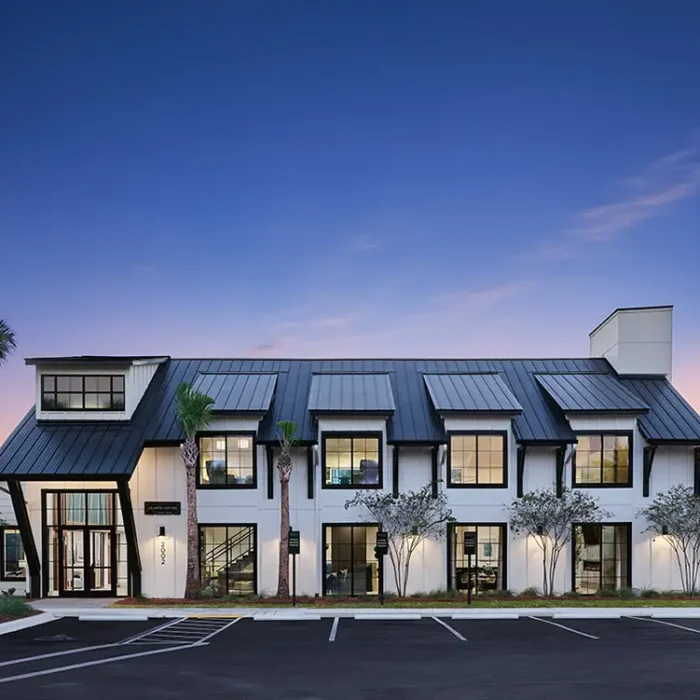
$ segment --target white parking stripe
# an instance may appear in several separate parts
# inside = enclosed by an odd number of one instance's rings
[[[462,641],[466,642],[467,641],[465,637],[447,623],[437,617],[431,618],[444,627],[455,636]]]
[[[554,626],[584,637],[589,638],[595,640],[599,640],[599,637],[594,636],[580,631],[552,621],[537,617],[533,616],[528,616],[530,619]]]
[[[118,646],[115,642],[109,644],[105,644],[66,650],[27,657],[23,657],[2,662],[0,662],[0,667],[2,667],[50,658],[96,650]]]
[[[654,618],[645,617],[627,616],[629,620],[630,619],[641,621],[650,622],[661,624],[691,632],[695,634],[700,634],[700,630]]]
[[[0,678],[0,684],[9,682],[58,673],[66,671],[100,665],[152,655],[172,652],[187,649],[191,649],[194,645],[185,645],[163,649],[152,650],[136,653],[128,654],[76,664],[48,669],[4,678]]]
[[[336,638],[339,624],[339,617],[335,617],[334,620],[331,630],[329,638],[329,642],[334,642]]]
[[[232,621],[216,630],[201,639],[196,645],[203,644],[213,637],[239,622],[244,618],[239,618],[232,619]]]
[[[187,618],[177,618],[168,621],[160,625],[140,633],[124,640],[119,643],[122,644],[127,644],[138,640],[145,636],[154,634],[160,631],[168,628],[186,619]]]

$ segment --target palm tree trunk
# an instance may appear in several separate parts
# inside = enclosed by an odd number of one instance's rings
[[[185,463],[186,482],[187,518],[187,561],[185,598],[190,599],[198,598],[200,593],[199,540],[197,505],[196,471],[197,465],[197,445],[192,441],[191,445],[187,440],[182,446],[182,456]]]
[[[281,488],[280,503],[280,537],[279,560],[278,590],[277,593],[278,597],[285,598],[289,598],[289,532],[290,520],[289,497],[289,483],[288,479],[281,478],[280,483]]]

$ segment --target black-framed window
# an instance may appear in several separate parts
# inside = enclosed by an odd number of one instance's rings
[[[614,590],[631,587],[631,523],[584,523],[573,525],[573,577],[572,586],[573,590],[583,595],[592,595],[601,589]]]
[[[0,580],[8,582],[21,581],[25,580],[26,576],[25,559],[24,549],[22,540],[20,530],[14,527],[6,527],[0,527]]]
[[[256,454],[255,437],[253,433],[228,434],[205,435],[199,436],[199,456],[198,485],[202,488],[256,488]]]
[[[323,434],[323,488],[383,488],[382,432],[344,434],[331,432]]]
[[[477,487],[498,488],[507,487],[507,433],[503,431],[496,432],[467,432],[451,433],[449,437],[448,464],[448,487]]]
[[[573,468],[573,486],[632,486],[632,432],[617,433],[585,433],[577,435],[578,441],[575,452]]]
[[[241,525],[199,525],[200,572],[202,588],[210,590],[213,595],[244,595],[257,593],[257,538],[256,525],[245,524]]]
[[[506,571],[507,525],[503,523],[449,523],[448,528],[448,587],[467,593],[471,579],[472,593],[479,594],[489,591],[502,590],[506,588]],[[477,537],[476,554],[471,557],[471,577],[468,558],[464,553],[464,536],[466,532],[475,532]]]
[[[43,411],[125,411],[125,375],[41,375],[41,405]]]
[[[365,595],[378,595],[380,586],[380,573],[377,559],[374,551],[378,526],[369,524],[346,523],[348,524],[323,524],[324,571],[323,590],[324,595],[356,596]]]

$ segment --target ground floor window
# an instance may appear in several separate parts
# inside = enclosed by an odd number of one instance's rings
[[[201,587],[215,596],[257,594],[257,568],[256,525],[200,525],[199,530],[200,560]]]
[[[378,594],[380,585],[378,561],[375,557],[376,534],[379,528],[375,525],[337,524],[339,525],[325,525],[323,529],[324,563],[324,595],[357,596]]]
[[[5,581],[22,581],[26,579],[25,559],[24,550],[20,532],[17,528],[7,527],[0,527],[0,580]]]
[[[448,526],[448,587],[467,593],[471,577],[472,594],[481,594],[485,592],[505,589],[506,583],[505,551],[506,547],[506,524],[475,524],[453,523]],[[471,576],[467,557],[464,553],[464,532],[476,532],[477,540],[476,555],[471,557]]]
[[[91,595],[124,596],[129,595],[129,579],[126,538],[116,491],[103,490],[99,491],[78,491],[42,492],[44,525],[43,554],[44,589],[47,596],[87,596]]]
[[[618,589],[631,586],[631,527],[630,523],[620,524],[578,524],[574,526],[573,537],[574,556],[573,561],[573,590],[583,595],[592,595],[602,589]]]

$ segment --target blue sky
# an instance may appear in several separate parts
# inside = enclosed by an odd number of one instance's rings
[[[31,370],[22,365],[23,356],[83,353],[164,353],[176,356],[416,356],[586,356],[588,331],[616,306],[675,303],[676,384],[700,408],[700,235],[700,5],[695,2],[326,2],[5,2],[0,30],[1,85],[0,226],[4,264],[0,284],[0,313],[18,332],[19,352],[0,372],[0,439],[33,402]]]

